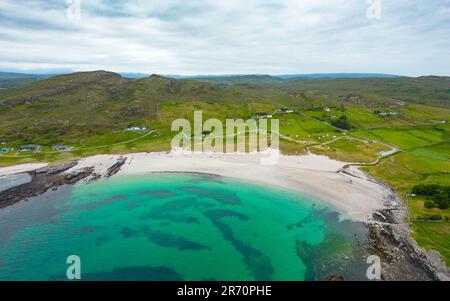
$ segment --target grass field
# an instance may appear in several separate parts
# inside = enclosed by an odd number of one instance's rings
[[[363,169],[381,180],[389,184],[401,192],[409,192],[416,184],[435,184],[450,185],[450,174],[447,173],[450,171],[450,162],[427,158],[409,153],[401,153],[394,156],[389,157],[381,161],[378,165],[365,167]]]
[[[403,195],[411,191],[414,186],[418,184],[433,184],[450,185],[450,163],[446,154],[446,149],[442,150],[431,147],[433,151],[439,155],[434,158],[429,157],[430,152],[426,147],[423,151],[427,154],[425,156],[415,153],[401,153],[387,158],[383,160],[378,165],[361,168],[364,170],[393,187]],[[449,223],[445,220],[450,217],[450,210],[430,209],[424,208],[423,199],[417,197],[415,198],[409,198],[409,209],[412,215],[412,223],[415,228],[414,237],[421,246],[436,250],[442,255],[445,260],[447,265],[450,266],[450,246]],[[442,219],[439,221],[421,221],[422,219]]]
[[[420,246],[426,249],[432,249],[438,251],[444,260],[447,266],[450,266],[450,223],[445,221],[436,222],[428,221],[417,221],[413,223],[413,230],[414,228],[413,236],[417,242]]]
[[[450,138],[448,130],[442,130],[442,128],[429,126],[430,127],[407,127],[366,130],[359,130],[352,132],[353,135],[358,137],[371,139],[394,145],[403,150],[412,150],[421,147],[442,142]]]
[[[412,153],[422,157],[426,157],[432,159],[436,159],[445,161],[449,161],[450,159],[450,141],[446,141],[431,146],[418,148],[412,151]]]
[[[412,216],[414,220],[428,220],[432,219],[443,220],[450,220],[450,209],[440,210],[442,209],[434,208],[429,209],[424,207],[425,197],[408,197],[408,203]]]
[[[313,153],[326,155],[333,159],[334,159],[346,162],[363,163],[369,163],[373,162],[380,156],[380,152],[389,150],[390,148],[382,144],[371,142],[369,142],[352,139],[347,136],[332,143],[321,146],[314,146],[310,148]]]

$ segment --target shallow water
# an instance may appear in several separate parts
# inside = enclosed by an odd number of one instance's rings
[[[31,177],[29,174],[25,173],[20,173],[18,174],[14,174],[10,175],[0,176],[0,192],[19,185],[27,183],[31,181]]]
[[[320,280],[331,274],[343,275],[347,279],[362,279],[366,268],[363,257],[365,250],[366,231],[362,224],[339,220],[339,216],[320,201],[275,188],[230,179],[189,174],[157,174],[153,175],[126,177],[115,177],[90,183],[64,187],[29,201],[20,203],[0,211],[0,280],[64,280],[66,276],[66,258],[70,255],[78,255],[81,259],[82,280]]]

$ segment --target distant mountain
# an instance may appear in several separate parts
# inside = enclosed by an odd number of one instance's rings
[[[10,79],[27,78],[38,79],[47,78],[53,76],[58,74],[32,74],[22,73],[8,72],[4,72],[0,71],[0,79]]]
[[[0,79],[9,79],[26,78],[33,78],[36,76],[29,74],[18,73],[6,72],[0,72]]]
[[[231,78],[236,79],[259,79],[266,80],[270,78],[275,80],[280,79],[284,80],[300,78],[391,78],[402,77],[397,75],[376,73],[315,73],[313,74],[293,74],[279,75],[257,74],[242,74],[208,75],[163,75],[167,77],[179,79],[183,78],[200,79],[229,79]]]
[[[30,83],[40,79],[44,79],[52,76],[54,75],[44,74],[27,74],[23,73],[5,72],[1,72],[0,70],[0,89],[3,89],[19,87]]]
[[[313,74],[294,74],[278,75],[256,74],[235,74],[213,75],[178,75],[174,74],[166,75],[161,75],[165,77],[179,79],[214,79],[221,78],[219,79],[230,78],[251,79],[255,80],[259,79],[263,80],[272,79],[284,79],[282,80],[300,78],[371,78],[394,78],[400,76],[396,75],[375,73],[315,73]],[[50,74],[28,73],[2,72],[0,70],[0,80],[11,79],[17,80],[18,79],[40,79],[62,74],[67,74],[66,72]],[[143,78],[148,77],[152,74],[143,73],[125,72],[121,72],[120,75],[127,78]]]
[[[398,75],[397,75],[377,73],[316,73],[312,74],[299,74],[277,75],[273,76],[276,77],[284,79],[307,78],[391,78],[402,77]]]

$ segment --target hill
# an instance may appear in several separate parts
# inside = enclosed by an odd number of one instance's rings
[[[155,75],[143,78],[127,78],[115,73],[103,71],[66,74],[34,81],[24,86],[0,91],[0,119],[2,126],[0,133],[3,140],[12,144],[29,143],[51,144],[64,141],[72,144],[80,142],[81,137],[88,135],[99,135],[121,130],[125,127],[144,119],[147,126],[163,125],[168,127],[175,118],[191,118],[193,110],[202,110],[207,115],[223,119],[228,118],[247,118],[258,112],[272,112],[281,107],[290,107],[297,110],[316,110],[327,106],[332,108],[347,107],[356,110],[364,109],[366,120],[357,121],[358,114],[349,117],[350,123],[362,125],[375,118],[372,112],[376,110],[397,110],[399,114],[398,119],[404,119],[404,123],[421,122],[425,119],[438,121],[446,119],[446,111],[431,114],[413,115],[412,104],[421,104],[445,107],[450,106],[450,78],[442,77],[396,78],[308,79],[284,80],[265,75],[253,75],[195,80],[191,79],[176,79]],[[380,125],[387,122],[381,119],[371,124]],[[419,110],[437,111],[435,109],[423,107]],[[23,75],[27,80],[29,75]]]
[[[158,104],[163,103],[178,102],[229,103],[243,102],[241,93],[222,89],[211,84],[189,80],[179,80],[166,78],[156,75],[145,78],[135,79],[124,78],[117,74],[104,71],[97,71],[61,75],[33,82],[22,87],[0,91],[0,121],[2,125],[0,132],[3,141],[16,145],[26,143],[36,143],[47,145],[58,142],[79,143],[81,138],[92,135],[101,135],[107,132],[122,130],[137,120],[145,119],[151,123],[161,122],[167,124],[167,120],[158,120]]]
[[[214,84],[223,87],[230,87],[262,91],[268,91],[300,95],[311,95],[325,99],[340,99],[344,100],[355,99],[367,105],[373,104],[380,105],[380,100],[386,104],[394,105],[400,102],[413,103],[446,107],[450,107],[450,77],[426,76],[414,78],[410,77],[381,77],[367,78],[363,77],[357,78],[291,78],[283,80],[279,78],[267,76],[241,76],[239,77],[209,78],[203,78],[199,80]]]
[[[51,75],[41,74],[37,75],[33,74],[18,73],[8,72],[0,72],[0,89],[5,89],[23,86],[30,83],[40,79],[51,77]]]
[[[194,111],[201,110],[205,118],[227,119],[249,118],[258,113],[266,113],[280,120],[280,150],[286,154],[303,154],[307,151],[361,166],[370,174],[393,187],[403,196],[410,207],[409,219],[415,230],[414,236],[421,246],[439,251],[450,265],[448,249],[448,218],[450,209],[430,208],[425,206],[426,199],[419,197],[406,199],[406,195],[418,184],[450,186],[449,172],[450,168],[449,146],[450,136],[450,77],[390,78],[338,78],[316,79],[306,78],[284,79],[263,75],[216,77],[197,79],[175,79],[156,75],[140,78],[128,78],[111,72],[96,71],[62,75],[32,81],[25,85],[0,91],[0,149],[14,150],[0,155],[0,166],[40,161],[59,162],[102,153],[124,154],[134,152],[168,151],[174,134],[170,127],[174,119],[185,118],[192,120]],[[17,151],[23,145],[40,145],[39,151]],[[61,150],[52,148],[61,145],[71,147]],[[126,130],[133,126],[139,130]]]

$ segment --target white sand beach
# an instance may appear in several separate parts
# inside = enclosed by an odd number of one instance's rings
[[[49,164],[45,163],[31,163],[29,164],[24,164],[12,166],[5,167],[1,167],[0,170],[0,176],[12,175],[13,174],[22,173],[32,171],[41,168],[45,167]]]
[[[318,198],[324,201],[341,213],[344,218],[361,221],[366,221],[374,210],[381,209],[389,202],[393,200],[391,191],[383,186],[368,180],[353,177],[337,172],[347,163],[332,160],[325,156],[312,155],[298,156],[281,156],[278,165],[260,165],[261,154],[209,154],[201,153],[197,154],[153,153],[137,153],[122,156],[128,159],[117,175],[134,175],[159,172],[187,172],[204,173],[239,179],[246,181],[270,185],[302,193],[306,195]],[[104,175],[108,168],[115,163],[120,156],[112,155],[99,155],[80,160],[79,164],[68,172],[91,166],[95,166],[95,172]]]

